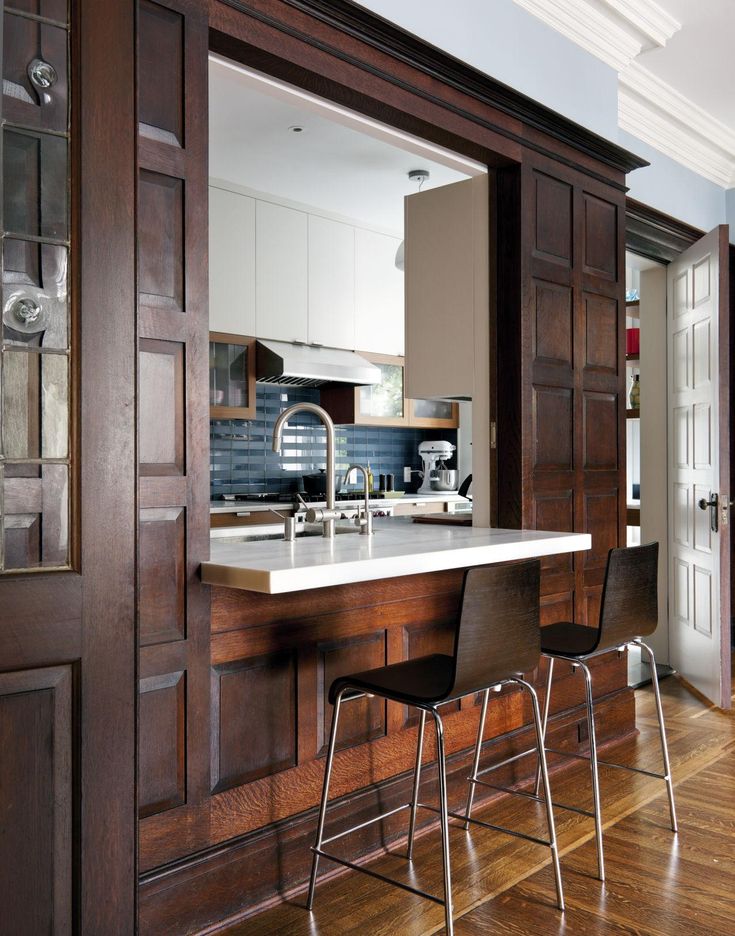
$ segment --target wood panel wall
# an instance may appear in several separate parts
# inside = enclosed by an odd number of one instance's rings
[[[499,172],[499,249],[498,376],[499,517],[500,526],[590,532],[593,546],[588,553],[546,559],[542,566],[543,622],[565,619],[596,626],[608,549],[625,543],[624,194],[552,161],[531,156],[518,168]]]
[[[206,799],[210,794],[209,709],[209,593],[199,580],[199,564],[209,553],[208,407],[207,206],[207,16],[202,4],[193,0],[140,1],[138,7],[138,420],[139,523],[138,528],[138,619],[140,672],[138,813],[143,821],[166,812],[174,814]]]

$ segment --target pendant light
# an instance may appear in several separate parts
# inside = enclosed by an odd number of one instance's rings
[[[418,192],[420,192],[424,183],[430,178],[430,172],[426,169],[416,169],[408,172],[408,179],[413,182],[418,182]],[[395,259],[395,265],[398,270],[404,271],[405,267],[405,240],[402,240],[396,252]]]

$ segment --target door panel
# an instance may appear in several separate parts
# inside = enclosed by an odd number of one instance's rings
[[[3,933],[129,933],[135,930],[135,763],[134,524],[135,509],[134,332],[133,149],[134,5],[111,0],[37,0],[5,5],[2,114],[4,195],[0,227],[14,236],[3,241],[0,420],[0,799],[0,900]]]
[[[700,240],[670,265],[668,272],[669,437],[670,593],[670,639],[672,664],[696,688],[717,705],[727,709],[731,706],[730,671],[729,521],[727,507],[729,496],[729,252],[727,228],[719,227]],[[714,492],[721,502],[714,511],[706,506]]]

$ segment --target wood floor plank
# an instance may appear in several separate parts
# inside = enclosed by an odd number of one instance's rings
[[[594,877],[596,865],[592,820],[560,809],[555,812],[567,901],[564,915],[555,908],[553,880],[547,849],[482,829],[451,829],[451,850],[457,936],[503,933],[526,936],[734,936],[735,848],[735,716],[707,706],[672,677],[661,682],[680,823],[679,836],[672,835],[663,781],[609,768],[600,769],[608,878],[604,886]],[[234,936],[424,936],[443,931],[443,908],[351,871],[319,883],[313,914],[303,909],[303,896],[218,931]],[[436,828],[417,838],[413,867],[404,860],[399,842],[390,853],[371,859],[370,867],[441,895],[441,852]],[[636,692],[638,736],[607,748],[601,757],[653,770],[661,770],[661,756],[653,695],[650,687]],[[537,835],[545,835],[543,807],[524,799],[505,797],[482,808],[478,817]],[[580,806],[591,803],[589,766],[581,762],[553,778],[553,798]],[[432,802],[434,777],[427,771],[422,797]],[[343,841],[339,853],[349,856],[349,842]],[[323,872],[335,867],[323,861]]]

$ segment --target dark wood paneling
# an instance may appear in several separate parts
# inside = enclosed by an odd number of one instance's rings
[[[140,303],[144,305],[175,311],[182,311],[183,301],[184,232],[183,228],[184,192],[183,180],[165,175],[161,173],[141,170],[139,184],[139,237],[138,242]]]
[[[0,749],[5,753],[0,759],[0,830],[0,854],[3,931],[10,936],[46,932],[68,934],[72,933],[72,787],[72,672],[70,666],[0,674]]]
[[[623,292],[623,199],[614,189],[594,184],[578,174],[530,156],[519,173],[499,172],[499,196],[508,212],[520,212],[520,230],[499,228],[499,384],[508,402],[499,411],[500,526],[530,526],[537,524],[539,497],[553,514],[571,497],[574,530],[592,532],[596,545],[593,557],[574,559],[574,584],[555,563],[543,570],[542,595],[574,594],[574,619],[586,624],[588,607],[584,592],[601,584],[600,550],[624,541],[625,507],[623,501],[625,461]]]
[[[166,816],[176,825],[186,823],[186,811],[210,797],[210,699],[209,592],[199,579],[199,566],[209,553],[208,470],[208,428],[207,183],[207,6],[195,0],[142,1],[137,26],[138,48],[138,279],[139,403],[140,671],[151,688],[141,699],[150,699],[150,728],[139,737],[140,785],[144,792],[141,826]],[[171,673],[179,674],[177,683],[157,689],[155,680]]]
[[[166,508],[154,507],[141,509],[139,522],[138,577],[139,601],[139,638],[142,646],[185,637],[185,624],[186,532],[185,509],[181,507]]]
[[[535,313],[532,320],[533,334],[533,350],[535,362],[573,368],[573,313],[571,289],[567,286],[538,280],[534,280]]]
[[[185,470],[185,402],[184,345],[180,342],[154,340],[146,338],[139,341],[139,454],[141,475],[162,475],[183,474]]]
[[[185,722],[186,686],[184,672],[176,672],[142,679],[140,683],[139,726],[139,815],[143,817],[170,809],[185,802]]]
[[[618,316],[618,304],[616,300],[608,297],[586,295],[585,300],[585,365],[587,369],[594,369],[617,376],[618,371],[618,333],[619,329]]]
[[[602,393],[591,391],[585,391],[583,398],[584,469],[605,469],[616,472],[618,465],[618,447],[617,429],[619,422],[618,415],[618,395],[614,393]]]
[[[534,521],[533,528],[539,530],[569,532],[574,532],[574,501],[572,489],[548,494],[538,493],[534,499]],[[542,572],[571,572],[573,567],[573,554],[563,554],[556,556],[548,556],[541,559]]]
[[[3,115],[6,120],[29,127],[65,131],[67,126],[68,81],[67,76],[67,35],[64,29],[45,23],[8,14],[4,17],[3,34],[3,79],[6,83],[3,98]],[[28,66],[36,57],[54,66],[56,78],[52,85],[42,91],[37,89],[30,79]],[[36,13],[40,13],[39,4],[33,4]]]
[[[326,754],[333,708],[328,703],[329,688],[334,680],[340,676],[386,665],[386,646],[385,631],[379,630],[373,633],[360,635],[346,640],[323,642],[318,645],[317,677],[318,681],[317,698],[318,715],[317,746],[319,755]],[[342,709],[336,750],[341,750],[381,736],[385,733],[386,702],[378,697],[363,697],[345,703]]]
[[[297,711],[295,654],[287,652],[217,665],[212,668],[212,783],[214,792],[241,785],[296,765],[296,735]]]
[[[572,266],[572,187],[567,183],[543,173],[534,173],[536,209],[535,213],[534,252],[536,256],[564,266]]]
[[[148,134],[179,146],[183,146],[184,106],[184,17],[177,11],[147,0],[141,0],[139,7],[139,70],[144,79],[140,84],[139,101],[139,115],[141,133]]]
[[[573,443],[573,393],[571,389],[534,386],[533,416],[534,438],[534,466],[536,470],[547,470],[570,469],[574,468]]]

